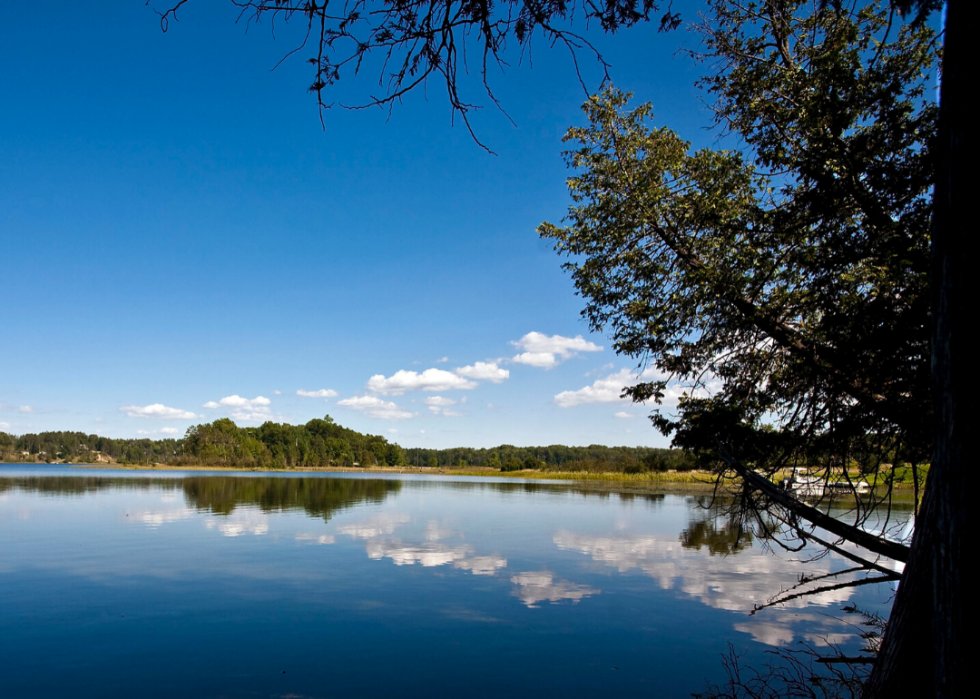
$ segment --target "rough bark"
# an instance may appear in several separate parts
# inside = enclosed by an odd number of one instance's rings
[[[963,272],[968,256],[968,197],[977,155],[977,135],[968,101],[973,89],[972,63],[967,41],[976,35],[979,2],[968,0],[948,0],[942,73],[932,249],[933,329],[932,365],[934,394],[935,444],[925,495],[907,565],[893,607],[879,657],[865,688],[864,698],[904,696],[929,697],[964,697],[967,685],[964,643],[962,563],[966,528],[968,487],[962,453],[964,418],[960,413],[965,382],[965,304]]]

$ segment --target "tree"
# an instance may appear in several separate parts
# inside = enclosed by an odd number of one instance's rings
[[[685,387],[675,419],[657,411],[654,423],[678,445],[715,454],[719,440],[756,468],[775,469],[820,461],[841,472],[855,456],[886,449],[913,463],[927,459],[929,396],[929,256],[931,150],[938,110],[924,97],[935,52],[934,36],[925,26],[903,27],[888,39],[888,12],[827,7],[811,13],[800,2],[771,3],[760,14],[726,2],[714,2],[715,17],[703,25],[707,60],[717,60],[721,69],[702,83],[715,97],[716,120],[746,144],[738,151],[703,149],[695,153],[670,129],[649,127],[650,105],[626,112],[627,96],[612,87],[586,104],[588,127],[571,129],[564,140],[580,144],[565,156],[577,174],[568,181],[573,202],[567,228],[545,223],[539,230],[572,260],[565,265],[587,303],[584,313],[595,331],[611,330],[616,351],[652,365],[659,377],[626,390],[637,401],[666,398],[668,377]]]
[[[722,468],[734,468],[748,487],[772,496],[766,509],[788,508],[787,523],[798,530],[799,514],[854,541],[867,535],[854,527],[851,532],[775,492],[768,483],[729,455],[730,450],[771,475],[781,466],[819,462],[843,479],[854,456],[898,454],[914,462],[927,459],[932,448],[929,339],[938,347],[929,313],[947,315],[929,296],[937,262],[929,257],[930,232],[938,227],[931,206],[938,110],[926,98],[928,72],[937,52],[936,40],[921,21],[902,26],[890,37],[893,15],[873,5],[858,8],[828,3],[811,7],[776,0],[757,4],[710,2],[715,15],[703,27],[707,59],[720,68],[701,83],[715,98],[717,121],[745,144],[740,152],[704,150],[694,153],[672,131],[648,127],[649,105],[625,111],[626,95],[612,89],[585,104],[590,126],[570,130],[567,139],[579,142],[568,161],[579,173],[568,181],[574,202],[566,228],[544,224],[540,231],[573,259],[566,264],[587,303],[585,313],[594,329],[610,329],[618,351],[652,364],[660,378],[626,390],[635,400],[665,400],[669,378],[686,387],[674,417],[656,411],[653,422],[678,445],[723,455]],[[898,687],[928,695],[955,694],[962,677],[961,615],[959,557],[964,506],[962,491],[935,495],[951,470],[935,457],[912,552],[898,554],[910,563],[878,665],[867,687],[868,696],[892,695]],[[935,668],[935,676],[920,672],[915,661],[923,658]],[[935,517],[936,501],[945,503],[946,517]],[[931,554],[940,540],[952,550]],[[878,551],[888,544],[862,541]]]

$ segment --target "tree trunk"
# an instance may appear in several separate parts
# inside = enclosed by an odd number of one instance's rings
[[[933,337],[932,356],[935,428],[934,454],[909,559],[894,605],[878,660],[865,689],[864,697],[963,697],[967,686],[964,643],[962,568],[967,511],[967,481],[962,456],[964,416],[960,415],[961,394],[967,381],[964,339],[966,315],[962,273],[967,259],[969,185],[977,154],[975,125],[969,123],[968,95],[974,91],[968,40],[976,36],[978,3],[970,0],[948,0],[946,14],[936,169],[932,250]]]

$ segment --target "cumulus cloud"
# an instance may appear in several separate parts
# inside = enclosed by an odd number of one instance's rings
[[[411,418],[414,414],[399,407],[393,402],[384,400],[375,396],[359,396],[338,401],[337,405],[359,411],[372,418],[394,420]]]
[[[426,397],[423,402],[428,406],[448,406],[455,405],[458,401],[441,396]]]
[[[0,422],[0,429],[6,429],[10,427],[10,423],[6,422]]]
[[[661,376],[655,369],[648,369],[638,375],[627,369],[623,369],[618,372],[597,380],[593,384],[574,391],[564,391],[554,396],[554,402],[560,407],[571,407],[584,404],[629,402],[630,398],[621,398],[624,388],[635,385],[641,381],[654,380]],[[616,413],[616,417],[627,417],[628,413]]]
[[[169,427],[165,427],[158,430],[137,430],[137,434],[147,436],[158,434],[171,435],[175,435],[179,434],[179,430],[177,428]]]
[[[443,357],[439,359],[434,363],[445,363],[449,361],[448,356],[443,356]]]
[[[367,383],[367,389],[375,393],[400,395],[407,391],[419,390],[428,391],[438,391],[468,389],[476,388],[478,384],[451,372],[434,368],[430,368],[420,373],[412,371],[400,370],[390,377],[386,377],[380,374],[372,376]]]
[[[454,416],[460,416],[463,414],[453,410],[449,407],[455,405],[458,401],[441,396],[434,396],[428,397],[423,401],[428,408],[429,411],[435,415],[441,415],[449,417]]]
[[[634,417],[634,415],[630,413],[622,411],[614,413],[614,417],[621,419],[630,419]]]
[[[271,411],[269,407],[271,400],[261,395],[251,399],[245,398],[236,394],[222,398],[218,401],[209,401],[202,406],[209,409],[223,408],[234,408],[228,415],[237,422],[263,422],[269,420],[271,416]]]
[[[560,407],[570,407],[583,404],[600,403],[613,403],[628,400],[621,397],[624,388],[637,384],[640,378],[627,369],[622,369],[621,371],[603,378],[596,380],[593,384],[574,391],[564,391],[554,396],[554,402]]]
[[[517,363],[543,368],[552,368],[558,364],[559,360],[554,353],[540,352],[526,352],[514,356],[511,360]]]
[[[457,375],[471,379],[489,381],[495,383],[499,383],[509,378],[509,370],[500,368],[496,362],[475,362],[474,364],[454,369]]]
[[[18,412],[26,414],[34,413],[34,407],[29,405],[22,405],[18,407]]]
[[[120,407],[120,410],[124,412],[130,417],[164,419],[194,419],[198,417],[195,413],[188,411],[170,407],[157,403],[144,406],[139,406],[133,405]]]
[[[232,419],[238,422],[255,422],[259,423],[264,422],[270,419],[271,415],[269,409],[256,408],[253,410],[242,410],[240,409],[232,411],[229,415]]]
[[[334,390],[330,389],[308,390],[301,389],[296,391],[296,395],[304,397],[327,398],[335,397],[339,394]]]
[[[536,332],[530,332],[518,340],[510,343],[516,347],[525,351],[511,358],[513,362],[544,368],[550,368],[580,352],[595,352],[600,351],[604,348],[584,339],[581,335],[571,338],[559,335],[549,336]]]
[[[271,400],[260,395],[253,399],[248,399],[237,395],[226,396],[216,403],[214,401],[210,401],[204,405],[211,408],[220,406],[240,408],[254,408],[258,406],[267,406],[271,404]]]
[[[273,394],[276,395],[281,395],[281,391],[279,390],[273,390]]]

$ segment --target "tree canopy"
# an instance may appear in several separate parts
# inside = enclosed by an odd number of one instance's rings
[[[714,452],[720,441],[755,465],[775,469],[793,461],[843,464],[888,452],[914,462],[926,459],[929,447],[929,258],[932,158],[937,112],[926,91],[938,52],[935,34],[924,24],[892,26],[888,10],[876,2],[863,6],[778,2],[742,5],[716,1],[701,27],[705,50],[696,56],[716,69],[700,82],[712,101],[718,126],[741,143],[738,150],[703,149],[695,152],[670,129],[653,127],[650,104],[627,109],[628,95],[612,87],[585,103],[588,126],[571,128],[564,139],[577,145],[565,155],[575,174],[568,181],[573,202],[566,227],[543,223],[540,234],[553,240],[586,303],[584,313],[593,329],[612,333],[616,350],[654,368],[659,377],[626,390],[636,400],[665,400],[669,382],[685,389],[675,411],[655,411],[654,424],[681,446]]]

